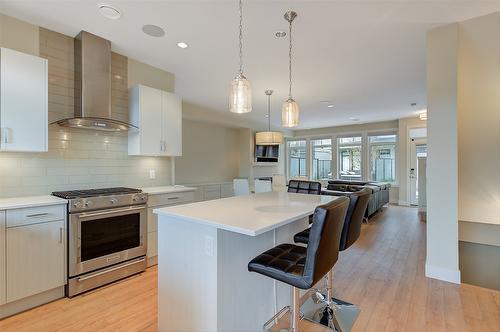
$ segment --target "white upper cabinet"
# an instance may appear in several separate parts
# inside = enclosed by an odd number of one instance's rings
[[[43,152],[48,151],[48,71],[46,59],[0,47],[0,151]]]
[[[128,155],[156,156],[180,156],[182,153],[182,103],[180,98],[174,94],[164,91],[140,85],[136,85],[130,89],[129,98],[129,118],[131,123],[140,129],[129,129],[129,134]]]

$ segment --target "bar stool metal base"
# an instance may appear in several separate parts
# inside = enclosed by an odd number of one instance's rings
[[[347,332],[351,331],[352,327],[360,312],[359,306],[340,300],[334,298],[328,303],[314,301],[312,296],[304,302],[301,308],[301,312],[303,313],[304,319],[308,319],[317,323],[326,319],[321,316],[327,310],[331,310],[332,318],[328,319],[330,331]]]
[[[291,331],[290,326],[290,306],[285,307],[276,315],[270,320],[264,324],[264,331],[271,332],[278,332]],[[306,317],[301,317],[298,323],[298,327],[299,331],[332,332],[330,328],[313,321]]]

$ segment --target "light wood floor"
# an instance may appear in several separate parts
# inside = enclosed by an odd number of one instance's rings
[[[359,305],[362,311],[352,331],[479,331],[500,331],[500,292],[467,285],[457,285],[430,279],[424,277],[425,250],[425,224],[418,220],[416,209],[391,206],[364,225],[361,237],[355,245],[342,254],[335,268],[334,279],[336,297]],[[0,331],[93,331],[156,331],[157,301],[156,283],[157,279],[157,268],[151,268],[142,274],[105,288],[71,299],[63,299],[0,321]]]

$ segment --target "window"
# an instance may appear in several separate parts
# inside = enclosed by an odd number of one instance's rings
[[[315,139],[311,140],[312,148],[312,180],[325,180],[332,179],[332,139]]]
[[[340,179],[353,180],[357,180],[361,179],[361,154],[362,146],[361,144],[362,140],[362,136],[355,136],[353,137],[346,137],[338,138],[338,175]]]
[[[395,133],[390,135],[385,135],[369,136],[370,156],[370,179],[374,181],[391,182],[396,182],[396,137]]]
[[[307,162],[306,160],[307,156],[306,140],[297,140],[295,141],[288,141],[288,153],[289,157],[288,164],[289,169],[288,175],[290,179],[291,179],[303,176],[307,176],[307,172],[306,167]]]

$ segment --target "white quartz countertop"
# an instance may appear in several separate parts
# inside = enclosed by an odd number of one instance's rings
[[[299,194],[283,192],[267,192],[262,193],[187,204],[177,206],[154,209],[153,212],[161,217],[165,216],[206,225],[233,232],[252,236],[256,236],[307,216],[313,213],[316,206],[329,202],[338,198],[334,196]]]
[[[197,189],[195,188],[185,186],[177,185],[176,185],[174,186],[167,186],[149,187],[141,188],[142,191],[149,194],[150,195],[161,194],[174,193],[185,192],[194,191]]]
[[[18,197],[10,198],[0,198],[0,210],[5,210],[23,208],[54,205],[67,204],[67,200],[53,196],[49,195],[45,195],[41,196]]]

